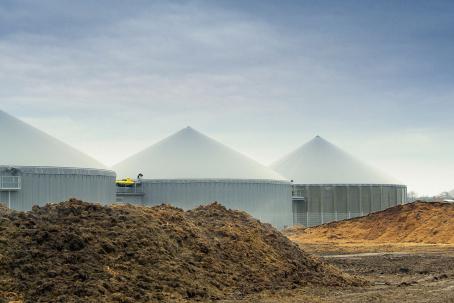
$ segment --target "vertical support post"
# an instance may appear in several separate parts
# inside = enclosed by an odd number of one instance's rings
[[[321,224],[324,224],[323,211],[324,211],[323,208],[323,196],[322,192],[323,188],[322,186],[319,186],[320,190],[320,194],[319,198],[320,204],[320,210]]]
[[[384,202],[383,201],[384,197],[383,196],[383,185],[380,185],[380,192],[381,190],[380,199],[380,210],[381,210],[385,209],[383,207]]]
[[[398,205],[399,197],[399,191],[400,189],[396,187],[396,201],[393,205],[393,206]]]
[[[404,196],[402,200],[403,201],[402,204],[406,204],[407,202],[407,187],[405,187],[404,190]]]
[[[11,191],[8,191],[8,208],[11,209]]]
[[[292,199],[292,209],[293,221],[293,225],[296,225],[297,223],[297,216],[296,212],[295,205],[293,198]]]
[[[350,219],[351,217],[351,209],[349,203],[350,205],[349,200],[349,187],[347,184],[346,189],[346,198],[347,214],[347,218]]]
[[[375,211],[374,208],[374,201],[372,185],[370,187],[369,185],[370,197],[370,213],[374,212]]]
[[[362,187],[360,184],[359,189],[359,199],[360,215],[362,216],[364,215],[363,210],[362,192]]]
[[[309,190],[308,186],[305,186],[305,191],[306,207],[306,221],[307,227],[311,226],[309,220],[309,207],[310,199]]]

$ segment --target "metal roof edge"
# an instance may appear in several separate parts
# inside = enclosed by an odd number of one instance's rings
[[[285,180],[261,179],[248,179],[226,178],[176,178],[174,179],[167,178],[163,179],[140,179],[144,183],[165,183],[169,182],[178,183],[194,183],[199,182],[204,183],[215,182],[223,183],[221,182],[238,183],[265,183],[282,184],[289,185],[293,184],[289,181]]]
[[[58,174],[79,174],[94,175],[111,176],[116,177],[116,172],[112,170],[104,169],[93,168],[75,167],[70,167],[48,166],[35,166],[13,165],[0,165],[0,168],[16,168],[21,171],[29,173],[35,173]]]

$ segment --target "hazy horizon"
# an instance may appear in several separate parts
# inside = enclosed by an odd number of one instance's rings
[[[7,1],[0,2],[0,108],[58,138],[110,166],[189,125],[211,137],[267,165],[319,135],[369,164],[402,181],[419,194],[434,195],[454,188],[454,85],[454,3],[449,1],[341,1],[170,1]]]

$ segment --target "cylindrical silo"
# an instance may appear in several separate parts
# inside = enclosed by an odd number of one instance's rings
[[[255,217],[265,222],[271,223],[278,227],[290,226],[292,224],[291,187],[290,182],[275,172],[261,165],[253,160],[189,127],[188,127],[114,166],[114,170],[122,177],[136,177],[140,172],[143,176],[139,185],[129,191],[124,188],[118,188],[117,201],[122,202],[132,202],[152,205],[156,204],[167,203],[186,209],[216,201],[232,209],[237,209],[246,211]]]
[[[42,205],[48,202],[59,202],[73,197],[87,201],[106,203],[115,201],[115,172],[105,169],[103,165],[84,154],[56,139],[17,119],[5,113],[0,110],[0,140],[2,144],[0,150],[0,203],[18,210],[30,210],[33,205]]]
[[[271,166],[274,170],[293,181],[293,197],[294,224],[301,224],[305,226],[313,226],[325,223],[352,218],[388,208],[406,202],[406,186],[394,179],[365,164],[322,138],[318,136],[313,139]]]

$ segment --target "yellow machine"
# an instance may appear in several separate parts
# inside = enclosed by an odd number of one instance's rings
[[[134,186],[136,182],[131,178],[127,177],[127,178],[119,180],[116,180],[116,185],[119,187],[130,187]]]

